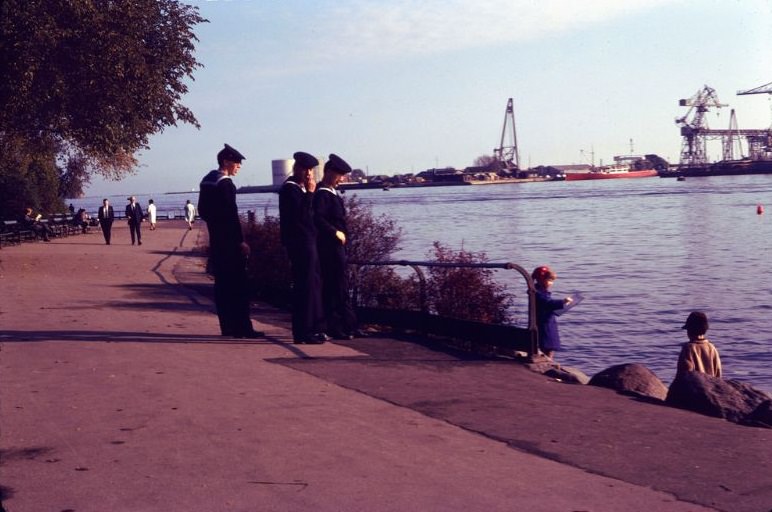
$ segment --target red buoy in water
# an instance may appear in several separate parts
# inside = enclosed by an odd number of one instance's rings
[[[764,209],[763,205],[759,204],[758,206],[757,204],[757,214],[760,215],[764,213]]]

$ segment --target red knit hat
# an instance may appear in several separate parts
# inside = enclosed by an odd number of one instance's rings
[[[532,274],[532,279],[541,282],[545,281],[549,279],[555,280],[557,277],[556,273],[547,266],[540,266],[535,269]]]

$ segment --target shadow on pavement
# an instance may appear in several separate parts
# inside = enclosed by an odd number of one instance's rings
[[[275,338],[269,337],[262,339],[239,339],[212,334],[208,335],[156,333],[108,331],[31,331],[0,331],[0,342],[6,343],[19,342],[39,342],[54,341],[120,343],[161,343],[243,345],[268,344],[283,346],[287,344]]]

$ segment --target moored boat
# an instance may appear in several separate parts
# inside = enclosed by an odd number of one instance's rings
[[[658,176],[658,172],[652,169],[648,170],[633,171],[629,170],[616,171],[612,170],[599,170],[581,173],[566,173],[565,177],[566,181],[584,180],[611,179],[624,178],[641,178]]]
[[[659,176],[657,170],[653,169],[650,162],[646,159],[642,157],[632,156],[614,156],[615,164],[608,166],[593,167],[591,170],[583,172],[565,172],[565,179],[569,181],[608,179],[642,178]]]

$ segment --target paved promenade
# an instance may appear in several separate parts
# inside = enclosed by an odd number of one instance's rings
[[[167,221],[151,232],[145,227],[142,246],[131,246],[124,222],[114,224],[113,245],[105,246],[100,232],[0,250],[0,501],[5,512],[242,511],[391,511],[662,512],[715,510],[757,512],[772,511],[772,430],[745,427],[620,396],[608,390],[559,383],[510,362],[469,359],[402,340],[375,338],[318,346],[292,345],[287,314],[256,303],[254,310],[255,327],[268,333],[267,341],[220,338],[210,298],[211,286],[197,248],[206,235],[198,229],[189,232],[182,222]]]

